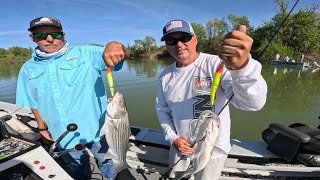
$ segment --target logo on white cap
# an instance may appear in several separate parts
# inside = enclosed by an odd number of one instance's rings
[[[174,28],[182,27],[182,22],[180,21],[174,21],[170,22],[170,24],[167,24],[166,29],[167,32]]]
[[[37,22],[35,22],[35,24],[39,24],[48,23],[54,23],[48,18],[42,18]]]

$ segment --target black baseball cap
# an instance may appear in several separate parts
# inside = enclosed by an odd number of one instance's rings
[[[63,30],[62,27],[61,23],[58,19],[50,17],[39,17],[31,21],[30,22],[30,26],[28,30],[28,31],[32,31],[35,27],[42,26],[54,26],[62,30]]]

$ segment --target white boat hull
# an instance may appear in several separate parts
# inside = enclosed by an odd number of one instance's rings
[[[289,163],[267,150],[267,144],[263,142],[258,141],[238,140],[234,139],[231,141],[232,145],[232,149],[225,164],[225,165],[221,179],[315,179],[320,178],[320,167],[307,167],[301,164],[295,164]],[[119,180],[122,177],[129,180],[132,179],[140,179],[157,180],[161,175],[168,171],[169,144],[164,139],[162,131],[135,126],[131,126],[131,130],[134,135],[131,135],[130,140],[130,145],[131,145],[127,154],[127,162],[131,168],[118,174]],[[15,105],[3,102],[0,102],[0,108],[14,114],[27,115],[33,117],[29,109],[16,107]]]

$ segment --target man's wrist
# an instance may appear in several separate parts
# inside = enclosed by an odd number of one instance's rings
[[[39,130],[37,131],[48,131],[48,127],[42,128],[38,128],[40,127],[36,128]]]

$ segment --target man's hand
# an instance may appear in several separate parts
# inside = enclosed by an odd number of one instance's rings
[[[32,112],[34,116],[38,126],[38,129],[47,129],[47,126],[43,119],[41,117],[37,109],[31,109]],[[54,141],[51,136],[50,132],[47,130],[43,130],[39,131],[39,133],[40,134],[42,139],[44,143],[48,144],[53,141]]]
[[[128,52],[122,44],[114,41],[111,42],[106,45],[106,46],[102,56],[105,62],[105,65],[108,66],[112,67],[119,63],[120,61],[129,56],[129,54]]]
[[[246,66],[249,60],[249,53],[251,49],[251,47],[253,43],[253,39],[249,36],[246,33],[246,26],[242,25],[240,27],[232,32],[227,34],[224,39],[221,46],[220,46],[218,55],[219,55],[220,60],[221,58],[224,62],[226,67],[231,70],[238,70]]]
[[[51,144],[49,143],[55,141],[53,140],[49,131],[39,131],[40,136],[41,134],[42,139],[45,144]]]
[[[178,151],[182,154],[184,155],[188,155],[193,153],[194,152],[194,148],[191,148],[192,145],[185,139],[183,138],[179,138],[175,139],[172,143],[172,144],[175,148]]]

